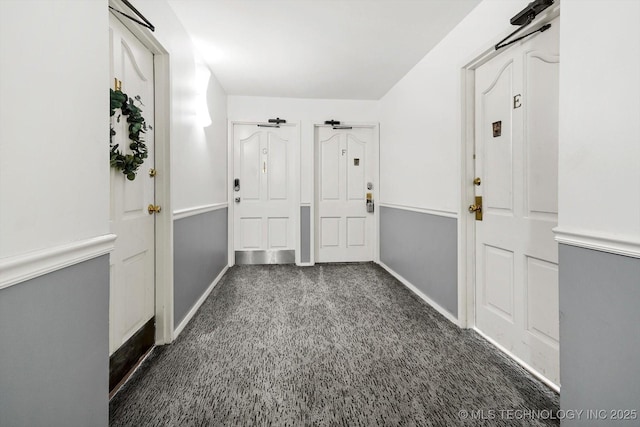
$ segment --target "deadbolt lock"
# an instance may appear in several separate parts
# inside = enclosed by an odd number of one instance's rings
[[[480,177],[476,177],[473,181],[473,184],[477,186],[480,186],[481,184],[481,179]]]
[[[155,177],[157,174],[157,170],[155,168],[151,168],[150,170],[149,168],[149,176],[151,177]]]
[[[158,205],[149,204],[148,209],[148,213],[151,215],[155,213],[160,213],[161,209],[162,208]]]
[[[475,199],[475,204],[470,205],[468,209],[470,213],[475,213],[475,219],[479,221],[482,221],[482,196],[476,196]]]

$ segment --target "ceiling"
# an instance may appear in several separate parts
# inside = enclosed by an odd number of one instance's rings
[[[171,6],[186,28],[203,58],[210,67],[227,93],[231,95],[314,98],[355,99],[379,99],[419,61],[478,4],[481,0],[168,0]]]

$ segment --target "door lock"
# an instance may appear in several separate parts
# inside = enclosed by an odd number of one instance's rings
[[[155,213],[160,213],[161,211],[161,207],[158,205],[149,204],[148,207],[148,213],[151,215]]]
[[[235,201],[236,203],[240,203],[241,199],[240,197],[235,197]]]
[[[476,196],[475,199],[475,204],[470,205],[468,209],[470,213],[475,213],[475,218],[478,222],[483,220],[482,207],[482,196]]]
[[[366,194],[366,211],[369,213],[373,213],[374,211],[374,203],[372,195],[373,194],[369,192],[367,193]]]

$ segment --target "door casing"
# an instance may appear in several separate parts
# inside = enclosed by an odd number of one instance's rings
[[[150,31],[131,21],[125,19],[121,21],[128,30],[142,42],[144,46],[154,54],[155,102],[155,162],[158,174],[155,178],[155,204],[162,206],[162,213],[156,215],[155,228],[155,306],[156,328],[155,344],[160,345],[170,343],[174,339],[173,324],[173,224],[170,193],[170,141],[169,137],[170,109],[169,101],[170,95],[169,53],[153,35]],[[119,0],[109,0],[109,6],[124,13],[128,13],[129,9]]]
[[[473,56],[461,70],[461,149],[459,177],[461,177],[460,184],[460,193],[458,227],[458,327],[475,329],[475,272],[476,261],[475,242],[476,227],[475,215],[471,215],[467,211],[468,206],[473,203],[475,192],[473,181],[475,177],[474,158],[476,141],[475,136],[475,70],[488,61],[501,53],[494,48],[495,43],[511,33],[514,29],[507,29],[487,43],[490,47],[484,49]],[[527,32],[545,25],[560,15],[560,5],[557,3],[536,18],[536,23],[529,28]],[[492,340],[484,336],[535,376],[554,390],[559,391],[558,387],[549,381],[528,365]]]

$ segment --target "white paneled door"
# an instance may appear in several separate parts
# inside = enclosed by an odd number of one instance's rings
[[[316,128],[315,147],[316,169],[316,241],[315,257],[317,262],[349,262],[373,260],[374,214],[367,211],[367,194],[373,195],[374,176],[373,127],[356,127],[343,129],[324,126]]]
[[[234,247],[236,252],[248,252],[275,253],[279,251],[294,251],[296,247],[296,206],[299,187],[296,178],[296,168],[298,152],[298,131],[296,126],[280,125],[234,124],[233,131],[234,159],[234,176],[236,181],[232,193],[234,208]]]
[[[475,95],[476,125],[475,169],[477,177],[476,196],[482,196],[482,221],[476,221],[476,327],[485,334],[550,381],[559,385],[559,357],[558,250],[552,230],[557,224],[558,202],[558,83],[559,61],[558,39],[559,23],[557,18],[550,29],[508,49],[477,69]]]
[[[154,134],[150,128],[143,136],[149,150],[148,157],[139,169],[135,180],[130,181],[120,172],[111,167],[110,192],[110,222],[111,232],[117,235],[114,251],[110,254],[110,355],[114,352],[154,316],[154,271],[155,267],[154,244],[154,216],[149,213],[148,206],[154,203],[154,179],[150,177],[149,170],[154,167]],[[110,87],[114,87],[114,78],[121,81],[123,92],[131,97],[140,96],[142,113],[148,125],[154,126],[154,79],[153,54],[115,18],[110,14]],[[129,150],[128,126],[125,115],[117,122],[118,110],[110,123],[116,132],[114,140],[125,153]]]

